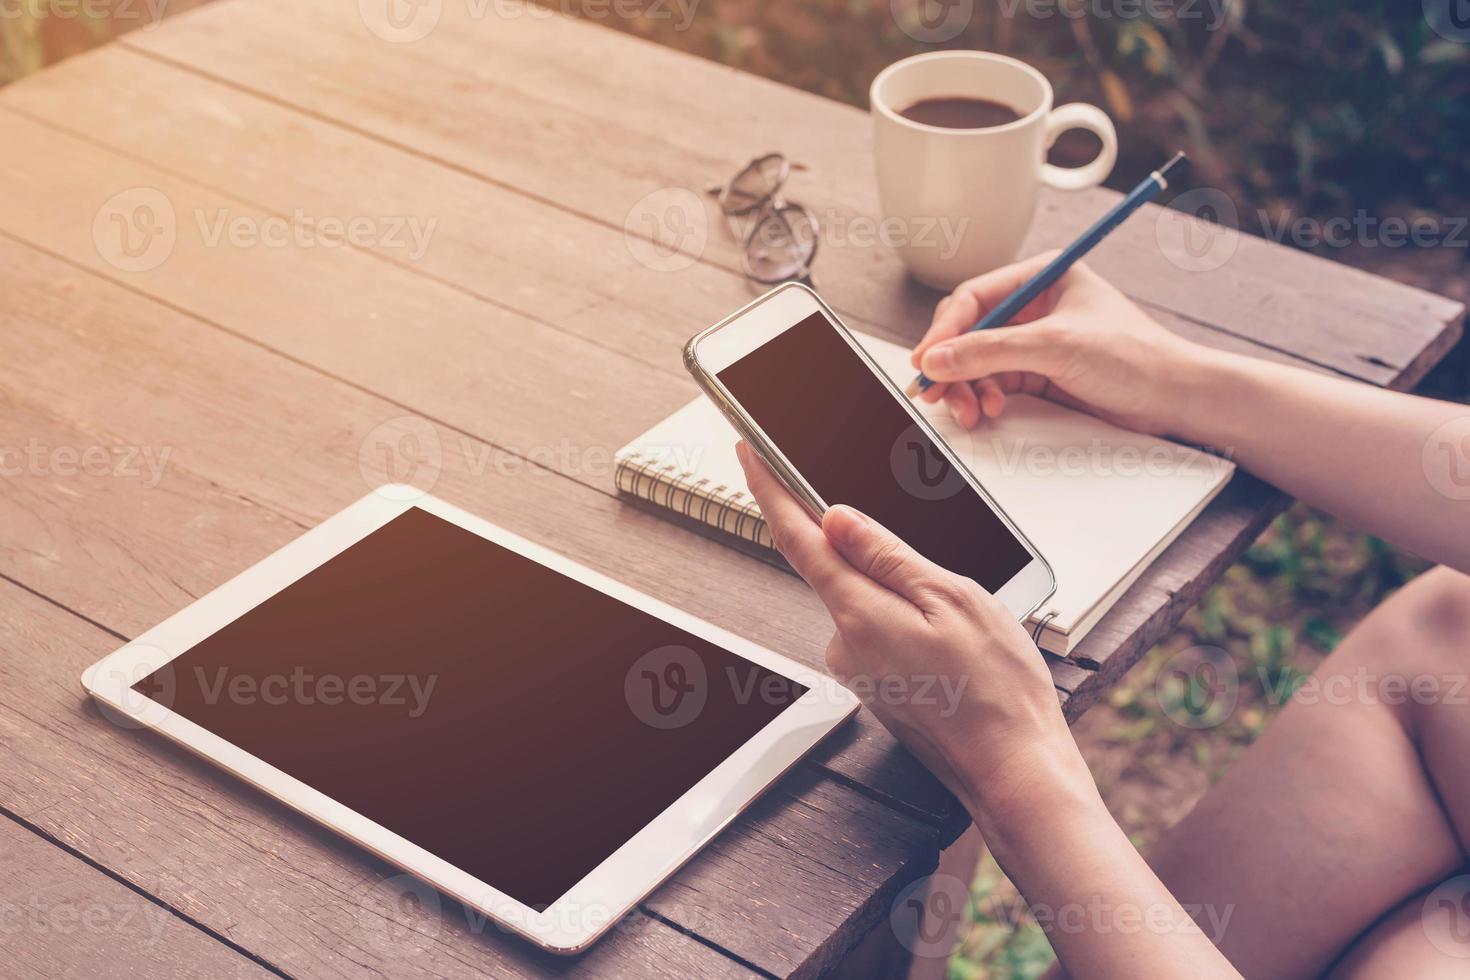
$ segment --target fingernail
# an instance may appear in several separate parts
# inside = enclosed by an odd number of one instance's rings
[[[830,536],[839,544],[850,544],[855,543],[867,519],[854,509],[845,505],[837,505],[830,508],[822,524]]]
[[[955,363],[955,352],[951,345],[943,344],[931,348],[925,355],[922,362],[926,374],[932,377],[939,374],[946,374],[953,370]]]

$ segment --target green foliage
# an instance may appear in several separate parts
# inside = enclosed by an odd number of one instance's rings
[[[915,40],[919,18],[957,7],[942,0],[729,0],[699,5],[687,26],[669,17],[601,18],[604,23],[863,107],[869,82],[883,64],[936,47],[1003,51],[1035,64],[1054,81],[1060,101],[1087,100],[1106,107],[1120,128],[1121,156],[1114,181],[1128,186],[1175,148],[1189,151],[1196,167],[1195,183],[1224,189],[1236,203],[1242,228],[1259,231],[1287,216],[1380,215],[1387,207],[1411,214],[1459,214],[1470,171],[1470,45],[1447,40],[1431,28],[1422,2],[1344,4],[1330,0],[978,0],[964,30],[938,45]],[[1062,141],[1060,155],[1091,153]]]

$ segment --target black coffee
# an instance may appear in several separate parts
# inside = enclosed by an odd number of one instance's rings
[[[960,129],[979,129],[1005,125],[1021,118],[1021,114],[1005,104],[981,98],[956,96],[923,99],[900,111],[901,116],[915,122],[938,127]]]

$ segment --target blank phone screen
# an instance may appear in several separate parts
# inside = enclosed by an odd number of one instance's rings
[[[1026,548],[953,466],[824,315],[817,312],[717,373],[721,383],[827,504],[847,504],[877,520],[935,563],[972,579],[991,592],[998,590],[1032,560]]]
[[[805,693],[807,688],[648,613],[417,507],[410,509],[209,636],[134,686],[137,691],[538,911],[548,907]]]

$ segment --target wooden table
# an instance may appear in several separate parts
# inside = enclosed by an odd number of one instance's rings
[[[820,664],[830,624],[812,595],[793,577],[616,499],[610,453],[696,393],[678,362],[681,341],[750,298],[733,246],[701,192],[758,153],[777,148],[809,166],[788,188],[830,227],[854,231],[876,214],[867,119],[862,112],[579,22],[503,3],[430,2],[440,20],[425,38],[400,44],[364,3],[225,0],[61,65],[0,91],[0,159],[7,201],[0,218],[0,378],[4,489],[0,501],[0,808],[4,874],[0,957],[33,972],[172,975],[543,975],[658,977],[823,974],[887,919],[895,895],[928,870],[967,822],[953,800],[866,714],[779,786],[586,956],[560,961],[467,921],[457,905],[397,901],[392,869],[152,737],[108,726],[78,692],[82,668],[390,477],[409,477],[449,500],[804,662]],[[1208,274],[1176,270],[1185,217],[1135,218],[1093,262],[1173,329],[1210,344],[1398,388],[1412,386],[1455,339],[1462,310],[1452,302],[1252,239]],[[1074,717],[1161,635],[1282,506],[1281,494],[1243,475],[1148,573],[1055,676]],[[892,255],[854,233],[823,245],[817,285],[858,328],[914,340],[936,297],[906,282]],[[1056,246],[1104,209],[1111,193],[1046,196],[1029,247]],[[691,198],[700,200],[682,256],[649,249],[642,221]],[[408,235],[435,222],[425,251]]]

